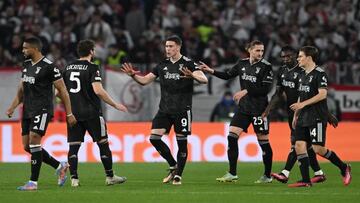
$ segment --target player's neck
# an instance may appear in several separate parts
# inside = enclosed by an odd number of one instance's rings
[[[36,64],[37,63],[44,57],[41,53],[40,51],[39,53],[35,53],[31,58],[31,61],[32,65]]]
[[[311,62],[305,66],[304,67],[306,74],[309,73],[316,68],[316,64],[313,62]]]
[[[88,56],[84,57],[80,57],[79,60],[91,62],[92,57],[91,56]]]
[[[178,54],[174,55],[176,56],[170,57],[170,61],[173,63],[177,62],[182,56],[179,52]]]
[[[249,61],[251,65],[252,65],[260,61],[262,59],[259,60],[255,58],[249,57]]]

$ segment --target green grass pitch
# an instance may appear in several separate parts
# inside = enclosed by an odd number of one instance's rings
[[[316,184],[311,188],[289,188],[284,184],[274,181],[270,184],[260,185],[253,182],[262,175],[263,167],[262,163],[238,163],[238,169],[239,181],[235,183],[217,183],[215,178],[223,175],[228,168],[227,163],[188,163],[185,169],[181,186],[176,186],[161,183],[162,179],[166,174],[167,165],[163,163],[114,163],[115,174],[128,177],[128,181],[123,185],[106,186],[102,165],[98,163],[79,163],[79,172],[81,187],[72,189],[69,179],[65,186],[60,188],[56,184],[56,177],[52,168],[43,164],[39,182],[39,190],[30,192],[17,191],[16,187],[21,185],[28,180],[30,168],[29,164],[0,163],[1,174],[0,179],[0,201],[4,203],[27,202],[59,202],[66,203],[79,202],[92,203],[129,202],[133,203],[140,202],[185,202],[189,203],[196,202],[220,202],[224,203],[237,202],[265,203],[272,202],[299,202],[308,203],[335,202],[339,203],[360,202],[360,162],[352,162],[353,183],[346,187],[342,184],[338,169],[328,162],[320,163],[327,176],[327,182]],[[298,166],[295,164],[289,183],[300,179]],[[284,163],[274,163],[272,171],[279,172],[282,168]]]

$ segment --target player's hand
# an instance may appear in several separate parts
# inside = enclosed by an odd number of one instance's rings
[[[126,106],[122,104],[116,104],[115,108],[120,111],[127,112],[128,112],[128,110]]]
[[[335,129],[338,125],[338,120],[333,114],[329,113],[328,116],[328,123],[334,127]]]
[[[136,74],[140,72],[141,71],[135,71],[131,63],[124,63],[122,66],[122,68],[120,70],[128,75],[132,77]]]
[[[9,108],[6,112],[6,115],[9,117],[7,118],[11,118],[14,112],[14,109],[13,108]]]
[[[66,116],[67,124],[68,122],[69,127],[73,127],[77,122],[77,121],[74,115],[69,115],[71,116]]]
[[[199,66],[200,70],[202,70],[204,72],[212,74],[214,73],[214,70],[212,69],[207,65],[203,62],[201,61],[199,61],[200,65]]]
[[[191,71],[186,67],[181,68],[180,71],[185,75],[181,76],[179,77],[181,78],[193,78],[193,74],[192,71]]]
[[[300,110],[300,109],[304,108],[304,104],[302,102],[298,102],[296,103],[295,103],[291,105],[290,104],[290,108],[294,111]]]
[[[233,97],[233,99],[236,103],[240,103],[238,102],[247,94],[247,90],[242,90],[237,92],[236,92]]]
[[[270,110],[266,108],[264,112],[263,112],[261,116],[263,120],[265,118],[269,115]]]

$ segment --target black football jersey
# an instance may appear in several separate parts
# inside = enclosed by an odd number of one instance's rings
[[[159,78],[161,91],[161,98],[159,106],[159,110],[162,112],[172,114],[183,112],[191,109],[192,105],[192,99],[194,80],[191,78],[182,78],[183,74],[180,70],[181,68],[186,67],[191,71],[200,70],[195,62],[183,55],[179,60],[174,63],[171,62],[170,59],[167,59],[158,64],[152,71],[153,74],[158,78]]]
[[[317,66],[314,70],[307,74],[304,72],[301,76],[299,80],[299,90],[298,88],[299,94],[300,102],[304,101],[313,97],[318,94],[318,89],[323,88],[327,89],[327,85],[328,78],[324,70]],[[328,111],[326,98],[314,104],[307,106],[300,110],[298,121],[298,125],[303,126],[308,126],[316,124],[318,121],[327,122],[327,113]]]
[[[101,102],[99,98],[95,93],[92,86],[92,82],[101,82],[102,80],[100,71],[98,65],[89,62],[85,60],[77,60],[66,67],[63,72],[63,76],[65,84],[69,93],[73,113],[77,120],[82,121],[101,116],[102,115],[101,106]]]
[[[24,61],[23,66],[22,72],[23,92],[23,118],[30,118],[38,114],[46,112],[53,116],[53,103],[54,99],[53,86],[53,82],[61,78],[61,74],[59,69],[55,67],[53,63],[47,58],[43,57],[40,61],[35,64],[32,64],[31,60]]]
[[[239,76],[241,90],[245,89],[249,92],[239,101],[239,111],[246,114],[251,115],[260,115],[264,111],[268,104],[268,100],[267,95],[271,89],[272,84],[273,80],[273,73],[271,64],[264,59],[261,60],[251,65],[249,58],[238,61],[229,71],[225,72],[226,74],[222,76],[217,75],[218,71],[214,72],[214,75],[221,78],[226,79],[235,78],[233,77]]]
[[[280,68],[277,78],[277,88],[280,88],[280,92],[284,92],[286,96],[287,104],[288,111],[292,112],[293,111],[289,108],[291,104],[296,103],[298,99],[298,91],[299,81],[300,75],[305,71],[297,65],[295,67],[289,68],[285,65]]]

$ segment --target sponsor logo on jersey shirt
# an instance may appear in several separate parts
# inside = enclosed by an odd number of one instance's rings
[[[242,73],[244,74],[240,77],[244,80],[245,80],[249,81],[253,83],[256,83],[257,78],[256,77],[256,76],[247,75],[246,73]]]

